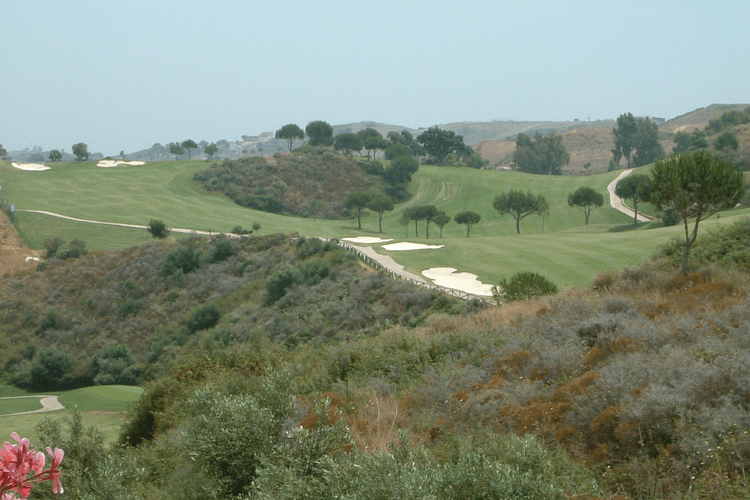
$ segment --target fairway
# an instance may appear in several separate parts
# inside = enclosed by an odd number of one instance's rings
[[[658,222],[632,226],[632,218],[610,207],[606,188],[620,173],[614,172],[592,176],[542,176],[509,171],[481,170],[458,167],[421,166],[409,187],[412,197],[384,216],[382,233],[378,233],[377,214],[367,214],[362,219],[362,230],[357,230],[355,219],[330,220],[290,217],[251,210],[240,206],[225,197],[207,192],[193,181],[193,174],[209,167],[206,161],[166,161],[137,166],[126,165],[113,168],[98,168],[94,162],[53,164],[51,170],[40,172],[21,171],[0,161],[0,181],[3,197],[16,205],[15,225],[30,248],[41,248],[45,239],[54,236],[85,241],[89,249],[108,250],[120,249],[150,241],[146,230],[72,221],[24,211],[43,210],[77,218],[119,223],[145,225],[152,219],[162,219],[168,226],[214,232],[227,232],[237,225],[248,228],[257,221],[262,227],[258,234],[297,232],[302,235],[335,238],[358,236],[379,236],[397,240],[446,245],[443,249],[400,252],[377,251],[390,255],[408,271],[418,274],[431,267],[455,267],[458,271],[476,273],[481,281],[493,284],[517,271],[532,270],[547,276],[561,287],[586,286],[592,277],[606,269],[618,269],[638,263],[653,253],[657,246],[680,234],[681,227],[661,228]],[[426,239],[424,223],[420,223],[419,238],[415,237],[414,224],[403,225],[398,221],[407,207],[432,203],[451,216],[466,210],[480,213],[482,220],[472,228],[470,239],[466,237],[466,229],[452,221],[445,226],[442,239],[438,226],[430,225],[430,240]],[[542,217],[534,215],[522,219],[518,235],[513,217],[499,215],[492,205],[495,196],[511,189],[528,190],[546,197],[550,211]],[[587,227],[581,209],[568,206],[567,196],[580,186],[590,186],[605,195],[605,207],[594,209]],[[638,211],[652,212],[650,205],[641,204]],[[729,221],[735,213],[724,213],[722,221]],[[180,238],[186,236],[174,232],[172,237]]]
[[[11,432],[17,432],[20,436],[29,438],[33,442],[35,438],[35,426],[45,418],[58,419],[70,418],[75,408],[81,414],[85,427],[96,427],[104,434],[105,442],[111,444],[117,437],[129,405],[137,401],[142,393],[142,388],[130,386],[94,386],[70,391],[44,393],[48,395],[56,395],[66,409],[57,411],[22,415],[9,415],[12,413],[37,410],[41,408],[38,398],[0,399],[0,441],[9,440]],[[0,386],[0,397],[31,395],[21,390],[6,386]]]

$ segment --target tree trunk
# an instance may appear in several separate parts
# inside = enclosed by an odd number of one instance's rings
[[[516,224],[517,234],[520,234],[520,218],[517,218],[516,220]]]
[[[638,214],[637,207],[637,199],[635,198],[633,199],[634,207],[634,224],[637,224],[638,220],[637,218]]]

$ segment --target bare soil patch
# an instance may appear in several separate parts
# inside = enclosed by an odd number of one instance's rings
[[[32,250],[24,245],[15,228],[11,223],[9,217],[4,213],[0,211],[0,276],[5,274],[23,270],[30,270],[36,268],[38,262],[33,259],[27,259],[30,257],[41,258],[44,253],[40,250]]]

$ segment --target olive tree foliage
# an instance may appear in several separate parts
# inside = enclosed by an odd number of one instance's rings
[[[527,216],[532,214],[541,215],[548,210],[548,204],[545,198],[541,195],[535,195],[530,191],[524,193],[523,191],[511,189],[511,190],[496,196],[492,206],[502,215],[507,214],[511,214],[516,222],[516,230],[520,235],[520,221]]]
[[[562,141],[562,136],[552,133],[546,136],[537,133],[533,140],[525,134],[519,133],[516,142],[516,150],[513,155],[513,160],[518,170],[527,173],[549,175],[562,175],[562,166],[569,163],[570,157]]]
[[[325,146],[331,146],[333,143],[333,129],[331,125],[324,121],[311,121],[305,128],[305,132],[309,139],[309,145],[314,146],[322,145]]]
[[[617,183],[615,190],[615,194],[622,199],[629,199],[633,201],[634,219],[634,224],[637,224],[638,210],[638,202],[647,199],[648,195],[647,191],[648,187],[648,176],[641,174],[631,174],[623,178]]]
[[[466,225],[466,235],[468,239],[472,226],[480,222],[481,218],[480,214],[470,211],[465,211],[459,213],[454,216],[454,221],[461,225]]]
[[[582,186],[568,196],[568,202],[569,206],[573,206],[581,208],[583,210],[585,218],[585,224],[588,225],[590,214],[595,207],[602,207],[604,200],[603,195],[592,188],[588,186]]]
[[[288,143],[288,148],[291,153],[295,139],[304,140],[305,133],[298,125],[290,123],[290,124],[285,125],[275,132],[275,138],[281,140],[286,140]]]
[[[658,210],[672,209],[682,221],[684,226],[685,242],[680,272],[687,275],[689,252],[697,237],[700,222],[715,213],[735,207],[743,197],[746,191],[742,172],[735,171],[732,165],[706,150],[700,150],[672,157],[654,164],[653,174],[649,182],[649,199]],[[690,219],[695,220],[691,231],[689,223]]]
[[[77,161],[85,161],[89,158],[89,154],[87,145],[83,142],[72,145],[72,152],[76,157]]]
[[[184,141],[181,144],[182,147],[187,150],[188,154],[188,159],[192,158],[191,157],[191,150],[194,149],[198,149],[198,144],[193,140],[189,139]]]

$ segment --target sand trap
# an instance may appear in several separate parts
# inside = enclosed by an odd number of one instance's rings
[[[383,245],[383,248],[390,251],[404,251],[413,250],[434,249],[438,249],[444,247],[444,245],[429,245],[418,243],[402,242],[393,244]]]
[[[25,262],[34,261],[40,261],[40,258],[31,256],[27,256],[25,259]]]
[[[98,167],[110,168],[125,164],[126,165],[145,165],[145,162],[141,161],[135,161],[113,160],[100,160],[97,164]]]
[[[348,241],[353,243],[372,244],[382,243],[394,240],[390,239],[383,239],[376,237],[357,237],[353,238],[342,238],[343,241]]]
[[[446,268],[433,268],[422,271],[422,275],[432,280],[436,284],[448,288],[459,290],[476,295],[485,296],[492,296],[492,285],[485,284],[477,280],[477,275],[465,272],[459,273],[455,273],[458,269],[445,267]]]
[[[28,171],[41,171],[48,170],[51,168],[43,164],[36,164],[10,163],[15,168]]]

